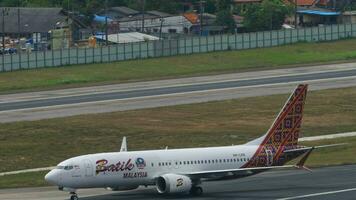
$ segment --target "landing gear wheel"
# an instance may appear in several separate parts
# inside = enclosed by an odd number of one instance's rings
[[[78,194],[72,193],[71,194],[70,200],[79,200],[79,197],[76,195]]]
[[[203,194],[203,189],[200,187],[192,187],[190,191],[190,194],[194,196],[199,196]]]

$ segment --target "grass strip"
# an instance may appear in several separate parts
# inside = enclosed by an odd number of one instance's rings
[[[4,73],[0,73],[0,93],[6,93],[64,88],[127,82],[172,78],[233,72],[253,71],[265,69],[272,69],[293,67],[305,64],[310,64],[325,63],[337,61],[351,61],[356,59],[356,39],[348,39],[339,41],[316,43],[300,43],[276,47],[255,49],[236,51],[230,51],[196,54],[190,55],[147,59],[143,60],[137,60],[99,64],[92,64],[53,68],[48,68]]]

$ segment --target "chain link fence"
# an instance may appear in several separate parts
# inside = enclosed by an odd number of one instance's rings
[[[180,55],[218,51],[231,50],[237,50],[269,47],[295,43],[298,42],[313,42],[337,40],[356,36],[356,24],[341,24],[334,25],[295,29],[291,29],[235,34],[230,34],[196,37],[187,37],[170,40],[163,40],[132,43],[112,45],[95,48],[74,48],[46,51],[34,51],[30,53],[22,53],[6,55],[1,55],[0,72],[49,67],[55,67],[59,66],[119,61],[157,57]]]

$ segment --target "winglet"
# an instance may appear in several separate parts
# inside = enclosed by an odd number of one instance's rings
[[[309,149],[304,155],[301,159],[296,165],[296,166],[298,169],[302,169],[312,172],[310,171],[313,171],[304,165],[306,161],[309,157],[311,153],[314,149],[314,147],[313,147]]]
[[[127,150],[127,143],[125,135],[122,140],[121,149],[120,147],[120,152],[126,152]]]

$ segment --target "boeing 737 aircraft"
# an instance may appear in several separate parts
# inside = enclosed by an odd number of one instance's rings
[[[147,151],[127,151],[125,138],[120,152],[92,154],[72,158],[62,162],[45,176],[46,181],[57,186],[62,190],[70,192],[72,200],[79,200],[75,190],[83,188],[109,188],[113,190],[128,190],[135,189],[141,186],[155,185],[158,193],[162,194],[189,193],[193,195],[200,195],[203,191],[200,185],[204,181],[210,181],[240,178],[253,175],[270,169],[283,168],[302,168],[307,169],[304,164],[310,154],[315,147],[298,146],[304,106],[307,92],[307,85],[301,83],[294,91],[265,135],[252,141],[242,145],[219,147],[153,150]],[[287,162],[300,156],[302,157],[296,165],[283,165]]]

